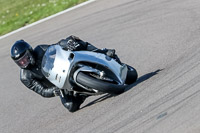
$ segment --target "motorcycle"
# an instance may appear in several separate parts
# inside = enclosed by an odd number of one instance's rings
[[[69,92],[73,92],[75,94],[80,93],[78,94],[96,95],[105,94],[103,93],[118,94],[124,92],[124,89],[130,84],[134,83],[137,79],[137,71],[132,67],[128,65],[118,62],[114,59],[104,54],[90,51],[68,51],[64,50],[58,45],[53,45],[48,48],[43,57],[42,62],[42,72],[47,79],[57,87],[65,93]]]

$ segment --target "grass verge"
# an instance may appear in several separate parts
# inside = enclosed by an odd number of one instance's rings
[[[83,2],[88,1],[86,0],[0,0],[0,36],[12,31],[29,24],[46,17],[52,15],[56,13],[64,10],[68,8]]]

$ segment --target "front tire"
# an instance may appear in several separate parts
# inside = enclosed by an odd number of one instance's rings
[[[90,75],[88,75],[82,72],[79,72],[77,75],[77,82],[84,86],[86,86],[90,88],[93,88],[101,92],[113,94],[119,94],[125,91],[123,90],[128,86],[124,85],[120,85],[104,81],[101,80],[93,77]]]

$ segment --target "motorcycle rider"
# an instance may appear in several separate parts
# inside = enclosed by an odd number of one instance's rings
[[[20,79],[23,84],[28,88],[44,97],[49,97],[60,96],[61,101],[64,106],[71,112],[73,112],[77,111],[80,107],[80,106],[88,96],[86,95],[75,95],[71,93],[73,92],[64,93],[47,80],[41,71],[41,64],[43,56],[45,52],[50,45],[39,45],[34,49],[26,42],[23,40],[19,40],[14,43],[14,44],[11,49],[11,57],[15,62],[21,69],[20,72]],[[82,41],[82,40],[75,36],[70,36],[65,39],[60,40],[58,43],[51,45],[59,45],[65,50],[69,50],[74,51],[83,50],[92,51],[96,52],[103,53],[111,57],[116,59],[119,63],[121,63],[119,59],[115,54],[115,50],[113,49],[102,49],[104,50],[99,49],[87,42]]]

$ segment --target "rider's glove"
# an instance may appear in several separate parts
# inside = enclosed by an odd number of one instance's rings
[[[55,96],[60,96],[61,94],[60,90],[58,89],[60,88],[54,87],[52,88],[54,89],[53,92]]]
[[[115,56],[115,49],[105,49],[107,50],[106,55],[112,58],[116,57]]]
[[[68,50],[75,51],[79,48],[80,44],[72,38],[70,37],[71,38],[63,39],[57,43],[65,50]]]
[[[83,41],[79,38],[75,36],[69,36],[71,37],[67,37],[66,39],[63,39],[56,44],[58,44],[65,50],[77,51],[82,50],[86,50],[88,45],[88,43]]]
[[[115,49],[104,49],[107,50],[106,53],[106,55],[114,59],[120,64],[122,64],[119,58],[115,53]]]
[[[72,39],[69,39],[67,42],[67,46],[66,44],[67,49],[72,51],[76,51],[80,45],[80,44]]]

